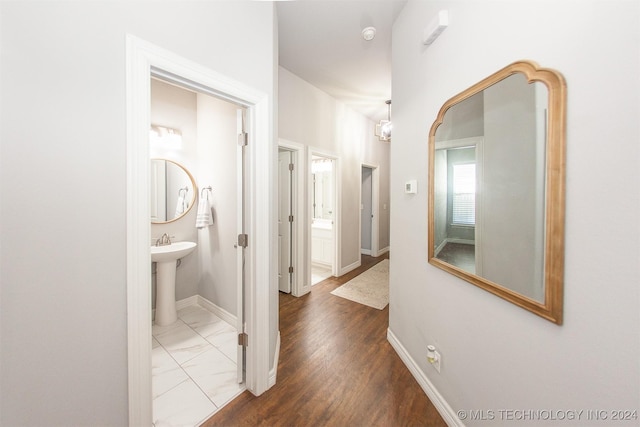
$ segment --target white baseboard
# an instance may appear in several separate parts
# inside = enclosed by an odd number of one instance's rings
[[[347,266],[342,268],[339,272],[339,276],[341,276],[361,266],[361,261],[359,260]]]
[[[281,342],[280,331],[278,331],[275,351],[274,358],[274,362],[272,368],[270,369],[268,383],[268,388],[270,388],[276,384],[277,370],[279,359],[280,346]]]
[[[441,244],[436,247],[434,252],[434,256],[437,256],[440,252],[446,245],[448,243],[448,239],[444,239]]]
[[[380,249],[377,252],[377,253],[373,256],[378,257],[388,252],[389,252],[390,248],[388,245],[387,247]]]
[[[372,253],[373,252],[369,249],[362,249],[361,247],[361,254],[366,255],[371,255]]]
[[[197,305],[199,296],[195,295],[178,301],[176,301],[176,310],[180,310],[186,307],[193,305]]]
[[[208,310],[226,322],[236,328],[237,322],[237,317],[201,296],[197,294],[197,304]]]
[[[462,421],[457,417],[456,413],[437,390],[407,351],[390,329],[387,329],[387,338],[390,343],[411,373],[440,414],[448,426],[464,427]]]

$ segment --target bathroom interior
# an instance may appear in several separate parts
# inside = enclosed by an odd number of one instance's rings
[[[328,157],[314,154],[311,161],[312,187],[311,196],[312,227],[311,260],[311,284],[313,285],[333,275],[334,266],[335,238],[334,228],[335,224],[334,206],[335,200],[335,173],[334,160]]]
[[[152,380],[154,425],[199,425],[245,389],[242,380],[242,360],[238,368],[237,321],[237,291],[238,287],[237,256],[238,190],[237,133],[237,117],[239,106],[211,95],[180,86],[154,77],[151,82],[150,140],[151,200],[151,236],[152,272],[152,306],[155,315],[152,331]],[[191,242],[195,245],[169,259],[158,258],[157,253],[169,251],[181,242]]]

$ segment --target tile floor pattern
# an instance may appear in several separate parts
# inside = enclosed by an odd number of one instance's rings
[[[153,406],[154,427],[190,427],[199,425],[244,390],[244,384],[237,384],[237,333],[235,328],[207,310],[197,305],[192,305],[178,311],[178,321],[168,326],[153,326],[152,371]]]
[[[312,266],[312,273],[311,284],[314,285],[332,276],[332,272],[331,268],[314,264]]]

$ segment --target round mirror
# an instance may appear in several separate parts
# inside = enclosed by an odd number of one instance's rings
[[[196,199],[196,185],[193,177],[185,167],[173,161],[165,159],[151,159],[150,170],[150,206],[151,222],[155,224],[172,222],[182,217],[187,214],[194,204]]]

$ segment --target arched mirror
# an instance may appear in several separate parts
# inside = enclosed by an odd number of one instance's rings
[[[150,170],[150,204],[151,222],[155,224],[160,224],[174,221],[186,215],[193,206],[196,200],[196,186],[194,178],[185,167],[173,161],[165,159],[151,159]]]
[[[566,85],[562,75],[553,70],[540,68],[532,61],[518,61],[504,68],[447,101],[441,108],[429,134],[429,185],[428,262],[444,270],[557,324],[562,324],[564,253],[565,127]]]

